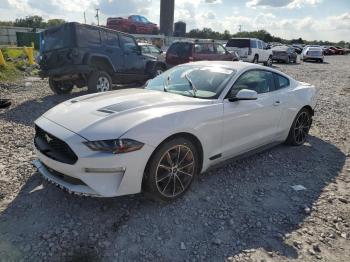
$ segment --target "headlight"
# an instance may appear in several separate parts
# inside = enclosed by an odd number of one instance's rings
[[[84,144],[94,151],[106,152],[116,154],[125,153],[134,151],[138,150],[142,148],[144,144],[140,142],[130,139],[115,139],[113,140],[109,140],[93,141],[83,142]]]

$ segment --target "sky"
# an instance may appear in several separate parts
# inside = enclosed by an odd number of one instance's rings
[[[248,31],[264,29],[276,36],[288,39],[301,37],[308,40],[350,41],[350,0],[228,0],[175,0],[175,21],[185,21],[188,29],[209,27],[216,31],[228,30],[232,33],[238,32],[240,26],[243,31]],[[96,23],[95,8],[100,8],[100,23],[105,25],[107,17],[126,16],[133,14],[145,15],[150,21],[159,24],[160,0],[32,0],[0,0],[0,20],[6,21],[31,15],[41,15],[44,19],[59,18],[69,21],[84,22],[83,12],[86,12],[87,24]]]

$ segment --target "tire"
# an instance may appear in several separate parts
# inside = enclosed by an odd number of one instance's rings
[[[93,71],[88,78],[88,91],[89,93],[102,92],[110,91],[112,88],[112,81],[110,76],[109,75],[109,74],[104,71]]]
[[[324,63],[324,60],[322,59],[320,59],[320,63]]]
[[[0,109],[1,109],[5,108],[10,107],[11,103],[11,100],[9,99],[0,99]]]
[[[269,56],[269,57],[266,63],[266,66],[271,67],[273,63],[272,56]]]
[[[255,55],[253,60],[252,63],[258,64],[259,60],[258,55]]]
[[[303,108],[303,109],[299,111],[293,122],[286,140],[285,143],[292,146],[299,146],[303,144],[306,140],[309,131],[311,127],[312,121],[312,116],[309,110],[305,108]]]
[[[165,71],[163,66],[158,64],[159,65],[156,65],[153,72],[152,77],[155,77],[161,74]]]
[[[145,173],[144,182],[144,189],[146,194],[155,200],[168,201],[174,200],[182,196],[189,188],[195,175],[199,174],[199,155],[195,146],[191,141],[185,138],[175,138],[160,145],[150,159]]]
[[[289,55],[286,61],[285,60],[286,64],[289,64],[291,61]]]
[[[68,82],[57,81],[53,80],[50,76],[49,81],[49,86],[52,91],[56,94],[69,94],[72,90],[74,86],[73,84]]]

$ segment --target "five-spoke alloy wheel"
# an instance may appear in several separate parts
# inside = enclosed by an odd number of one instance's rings
[[[198,154],[194,145],[191,141],[184,138],[176,138],[165,143],[159,147],[151,159],[145,181],[146,189],[154,198],[167,201],[175,199],[179,197],[185,193],[189,187],[194,177],[198,172]]]

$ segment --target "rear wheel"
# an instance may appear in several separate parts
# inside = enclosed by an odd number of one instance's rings
[[[272,56],[269,56],[268,60],[263,64],[266,66],[271,67],[273,62]]]
[[[253,61],[252,62],[256,64],[260,61],[257,60],[259,60],[258,55],[255,55]]]
[[[291,60],[290,59],[289,55],[286,60],[286,63],[289,64]]]
[[[88,79],[88,91],[91,93],[99,92],[103,92],[110,91],[112,88],[112,82],[111,78],[108,73],[107,73],[104,71],[95,71],[91,73]]]
[[[305,108],[303,108],[297,115],[293,122],[289,132],[289,134],[285,143],[293,146],[299,146],[303,144],[305,142],[312,124],[312,117],[310,111]]]
[[[71,92],[74,86],[73,84],[69,82],[57,81],[53,80],[50,76],[49,81],[49,86],[52,91],[56,94],[67,94]]]
[[[180,197],[189,189],[194,177],[199,171],[199,156],[196,148],[190,140],[183,138],[176,138],[167,142],[166,142],[158,148],[150,160],[145,176],[144,184],[146,192],[153,198],[158,200],[169,201],[174,200]]]

